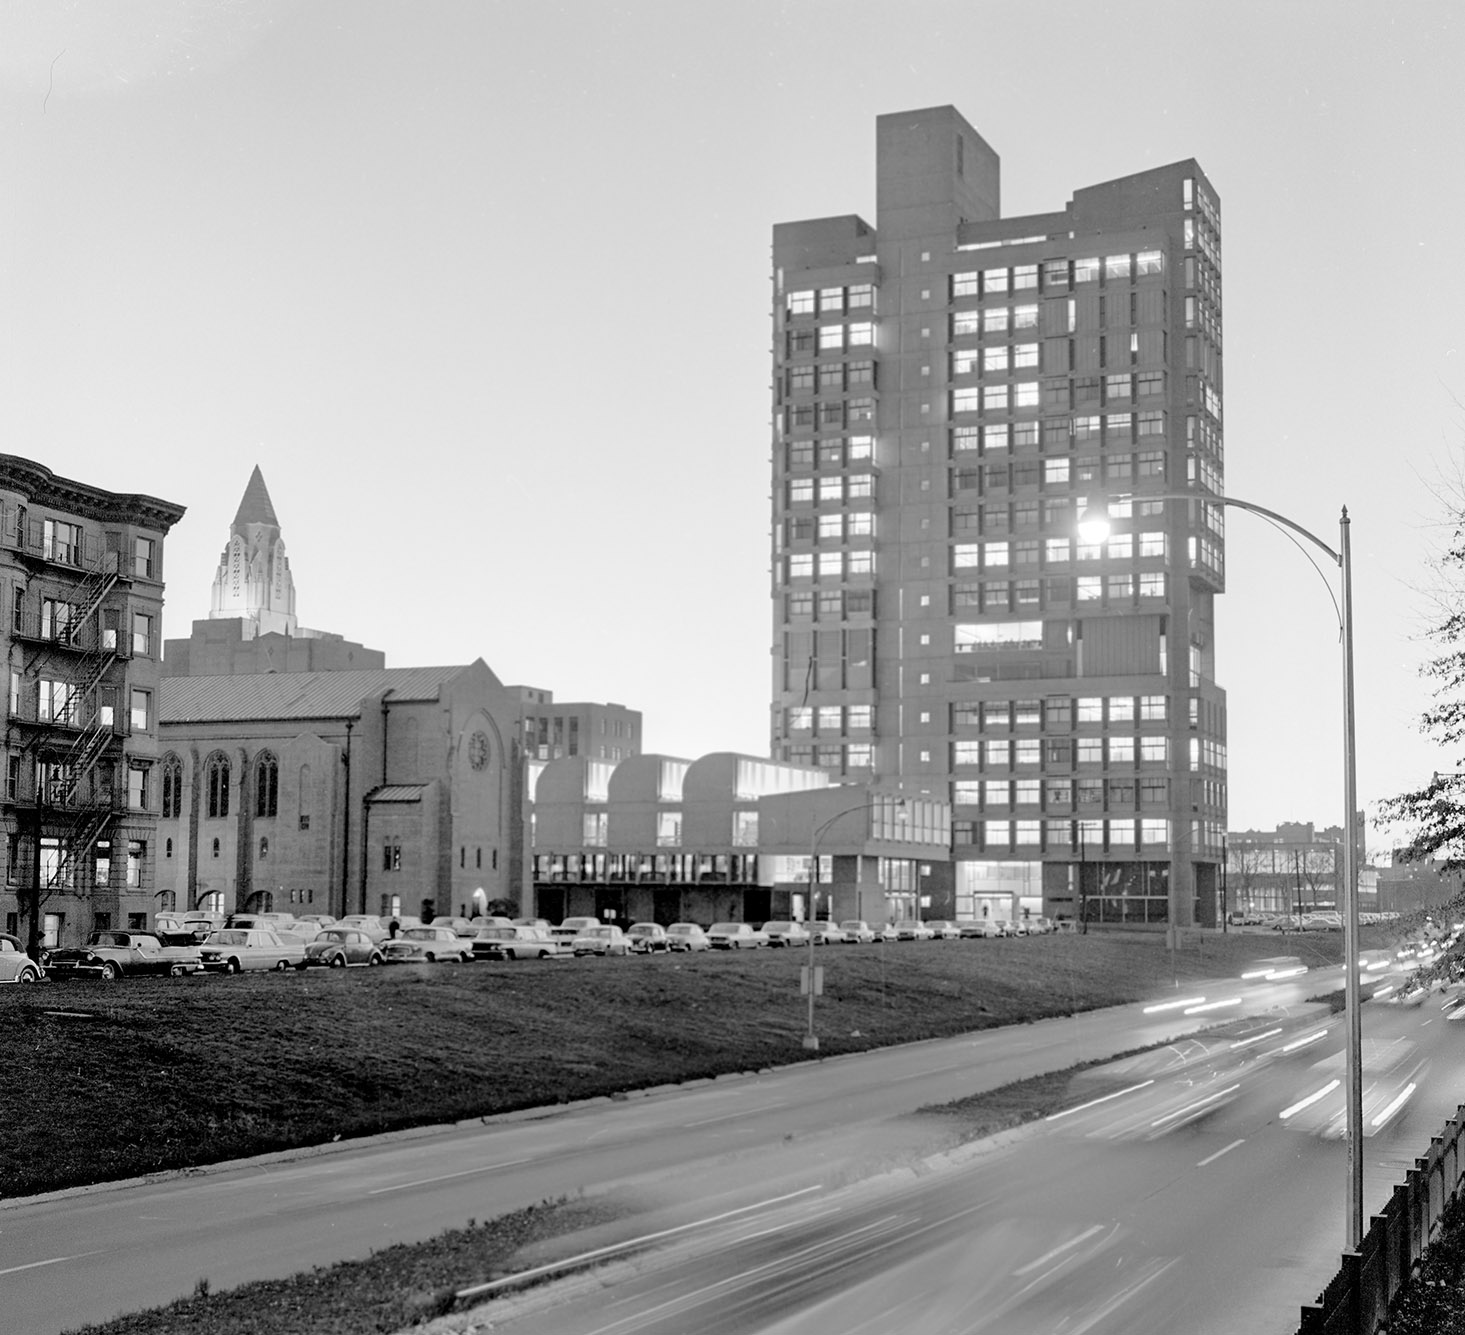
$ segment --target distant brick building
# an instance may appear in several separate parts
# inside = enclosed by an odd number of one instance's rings
[[[9,612],[0,631],[9,667],[3,819],[7,868],[0,900],[6,930],[27,936],[32,944],[78,944],[96,927],[145,924],[154,901],[155,805],[164,538],[185,511],[180,505],[145,495],[115,493],[58,476],[39,463],[0,454],[0,571]]]

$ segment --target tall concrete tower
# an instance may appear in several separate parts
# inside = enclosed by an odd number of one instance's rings
[[[280,527],[260,469],[256,464],[233,520],[229,542],[223,552],[212,589],[210,619],[242,619],[245,638],[272,632],[297,634],[294,587]]]

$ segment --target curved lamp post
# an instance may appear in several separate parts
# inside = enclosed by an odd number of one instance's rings
[[[1348,1146],[1347,1218],[1345,1233],[1349,1250],[1357,1250],[1363,1235],[1363,1160],[1361,1103],[1361,1024],[1359,1011],[1357,865],[1356,754],[1350,520],[1346,506],[1340,510],[1339,547],[1337,551],[1302,526],[1269,508],[1230,497],[1187,491],[1152,495],[1148,493],[1129,493],[1119,498],[1107,498],[1090,506],[1082,513],[1077,529],[1087,544],[1102,542],[1109,535],[1109,499],[1171,501],[1176,500],[1232,507],[1259,515],[1312,543],[1341,570],[1340,631],[1342,640],[1345,839],[1343,909],[1345,961],[1345,1018],[1346,1018],[1346,1137]]]
[[[849,815],[874,809],[882,804],[883,797],[877,796],[862,803],[837,812],[815,828],[811,838],[811,852],[809,872],[809,900],[806,912],[808,931],[808,1013],[807,1030],[802,1040],[802,1046],[809,1051],[818,1051],[819,1045],[814,1022],[815,1000],[815,973],[814,956],[815,936],[812,929],[816,919],[816,891],[818,872],[818,850],[822,838],[835,823]],[[891,799],[897,813],[904,813],[907,801],[903,796]],[[916,894],[919,900],[919,886]]]

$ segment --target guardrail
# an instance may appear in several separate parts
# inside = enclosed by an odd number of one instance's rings
[[[1440,1134],[1431,1138],[1429,1150],[1396,1188],[1382,1212],[1374,1216],[1358,1250],[1343,1252],[1340,1270],[1314,1303],[1302,1306],[1298,1335],[1375,1335],[1386,1326],[1391,1301],[1410,1280],[1435,1234],[1445,1207],[1459,1193],[1465,1149],[1465,1105],[1460,1105]]]

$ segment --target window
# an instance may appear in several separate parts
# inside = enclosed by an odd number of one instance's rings
[[[979,293],[979,275],[973,271],[953,274],[951,278],[951,294],[953,298],[968,297],[976,297]]]
[[[148,614],[134,613],[133,618],[132,643],[132,654],[146,656],[152,653],[153,635],[153,618]]]
[[[1049,290],[1066,287],[1069,281],[1069,261],[1065,259],[1046,260],[1043,265],[1043,281],[1045,288]]]
[[[162,805],[161,816],[165,819],[181,816],[182,776],[181,764],[176,756],[170,755],[164,758],[162,766]]]
[[[1166,535],[1162,532],[1144,532],[1139,535],[1139,557],[1159,557],[1163,558],[1166,554]]]
[[[1129,254],[1122,255],[1113,255],[1105,257],[1105,276],[1106,280],[1128,279],[1132,268]]]
[[[38,680],[38,719],[42,721],[52,721],[65,724],[73,724],[77,721],[79,700],[76,690],[67,682],[43,678]]]
[[[1007,292],[1009,287],[1009,271],[1005,268],[996,268],[983,271],[983,295],[993,295]]]
[[[1136,257],[1136,275],[1141,276],[1161,273],[1163,269],[1163,253],[1157,250],[1139,252]]]
[[[81,526],[46,518],[43,522],[43,555],[46,559],[65,564],[78,565],[82,564],[83,536]]]
[[[815,373],[815,367],[811,364],[792,367],[788,372],[787,379],[788,393],[812,393],[814,389]]]
[[[820,352],[844,350],[844,326],[837,324],[820,326],[818,333],[818,344]]]
[[[1010,347],[1006,344],[995,344],[982,349],[982,368],[985,373],[1005,371],[1009,368]],[[975,349],[966,355],[968,370],[972,369],[975,359]],[[965,354],[958,353],[956,358],[959,368]]]
[[[1099,276],[1099,260],[1096,256],[1073,260],[1073,282],[1077,284],[1097,281]]]
[[[1145,736],[1140,739],[1140,758],[1142,762],[1163,764],[1167,762],[1168,754],[1168,742],[1164,735],[1158,736]]]
[[[1039,351],[1037,343],[1020,343],[1013,346],[1012,366],[1016,369],[1036,368],[1039,364]]]
[[[1132,397],[1133,389],[1133,383],[1132,376],[1127,373],[1109,375],[1105,377],[1105,401],[1109,402],[1119,399],[1127,399]]]
[[[873,479],[871,475],[863,474],[854,474],[848,478],[847,499],[866,499],[873,497]]]
[[[790,315],[812,315],[815,311],[815,293],[811,290],[788,293],[787,310]]]
[[[979,331],[980,325],[980,313],[973,310],[954,313],[951,322],[951,337],[956,338],[976,335]]]
[[[1066,563],[1070,560],[1071,540],[1067,538],[1059,537],[1045,539],[1045,560],[1048,565]]]
[[[1014,406],[1018,408],[1035,408],[1039,406],[1040,389],[1038,381],[1018,382],[1015,387]]]
[[[1013,326],[1014,330],[1033,329],[1038,328],[1038,305],[1034,304],[1016,306],[1013,310]]]
[[[819,579],[836,579],[840,576],[843,566],[841,553],[837,551],[831,552],[820,552],[817,557],[817,566]]]
[[[382,851],[382,871],[400,871],[402,867],[402,847],[399,837],[389,837],[383,840]]]
[[[859,284],[850,286],[847,290],[847,306],[852,310],[860,308],[872,308],[874,304],[874,289],[872,284]]]
[[[1111,764],[1120,763],[1133,763],[1135,752],[1135,740],[1133,736],[1119,735],[1112,735],[1107,739],[1108,747],[1108,759]]]
[[[819,314],[842,314],[844,305],[844,293],[842,287],[833,287],[820,290],[819,295]]]
[[[1099,599],[1101,595],[1101,576],[1079,576],[1076,582],[1076,597],[1078,601],[1094,601]]]
[[[1011,742],[1006,739],[986,739],[983,744],[984,763],[987,768],[1004,768],[1010,766],[1011,760]]]
[[[984,334],[1004,333],[1010,328],[1010,310],[1005,307],[995,307],[987,309],[982,312],[982,330]]]
[[[216,753],[208,760],[206,772],[207,803],[206,807],[208,818],[226,818],[229,812],[230,767],[227,758]]]
[[[956,544],[953,549],[953,568],[970,568],[980,566],[980,544]]]
[[[1042,647],[1042,621],[996,621],[977,624],[956,624],[954,651],[959,654],[990,650],[1035,649]]]
[[[127,774],[128,805],[131,810],[144,811],[148,809],[148,767],[134,764],[129,766]]]
[[[272,754],[265,752],[259,756],[256,767],[256,805],[255,816],[261,818],[271,818],[277,816],[279,772],[277,762]]]
[[[1142,437],[1152,435],[1159,435],[1164,433],[1164,412],[1160,410],[1151,410],[1138,413],[1138,435]]]
[[[1035,289],[1038,283],[1038,266],[1033,264],[1014,266],[1012,286],[1014,290]]]
[[[987,411],[1005,411],[1009,405],[1009,386],[1004,384],[986,386],[983,390],[982,399],[983,408]],[[963,391],[957,391],[958,395]]]
[[[1065,485],[1069,482],[1070,464],[1068,458],[1046,459],[1043,465],[1043,483],[1048,486]]]
[[[151,692],[134,688],[130,692],[130,724],[133,732],[146,732],[150,727],[151,713]]]
[[[873,345],[875,340],[874,335],[875,325],[871,322],[859,322],[848,325],[848,346],[852,347]]]

